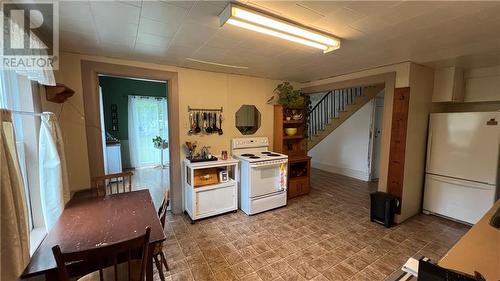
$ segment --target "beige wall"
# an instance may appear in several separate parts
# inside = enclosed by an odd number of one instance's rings
[[[57,82],[62,83],[75,90],[75,95],[63,104],[48,103],[43,96],[42,108],[46,111],[52,111],[59,115],[61,129],[63,133],[69,173],[71,190],[74,191],[89,188],[90,184],[89,162],[87,151],[81,77],[81,60],[85,60],[132,66],[153,69],[178,72],[178,79],[180,118],[180,141],[182,145],[186,140],[197,141],[199,146],[207,145],[211,147],[213,154],[219,154],[222,149],[230,151],[230,138],[243,137],[234,126],[234,114],[242,104],[255,104],[262,115],[262,126],[254,136],[268,136],[272,144],[273,130],[273,107],[266,104],[266,100],[270,97],[274,88],[280,81],[258,78],[202,71],[156,64],[99,57],[65,53],[61,53],[60,70],[55,73]],[[224,119],[223,123],[224,135],[196,136],[188,136],[189,124],[187,109],[188,105],[192,107],[224,107]],[[184,150],[178,157],[184,157]]]
[[[405,158],[403,188],[401,214],[395,219],[399,222],[419,213],[421,209],[421,205],[424,183],[428,124],[429,113],[431,112],[434,74],[433,69],[415,64],[411,64],[410,75],[410,96],[409,109],[407,128],[407,136]]]

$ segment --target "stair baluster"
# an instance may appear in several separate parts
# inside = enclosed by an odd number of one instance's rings
[[[354,87],[352,88],[336,89],[326,93],[312,109],[309,114],[308,137],[310,141],[313,137],[321,133],[331,121],[334,118],[338,118],[342,112],[347,110],[347,106],[355,103],[356,98],[363,96],[363,91],[362,87]]]

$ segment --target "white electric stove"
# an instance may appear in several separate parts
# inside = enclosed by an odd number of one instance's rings
[[[287,170],[288,156],[268,150],[269,145],[269,141],[267,137],[253,137],[249,138],[241,138],[233,139],[231,143],[232,156],[240,161],[240,209],[247,214],[251,215],[279,207],[285,206],[287,201]]]

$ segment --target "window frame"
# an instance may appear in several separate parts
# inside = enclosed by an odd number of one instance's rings
[[[32,255],[46,236],[46,230],[41,203],[38,162],[38,144],[40,125],[41,121],[39,117],[26,115],[18,115],[14,117],[14,124],[21,122],[21,129],[17,131],[21,137],[16,140],[16,146],[21,149],[18,150],[18,157],[24,159],[18,159],[21,165],[22,175],[24,183],[27,184],[26,188],[27,192],[26,197],[29,217],[30,237],[30,255]],[[15,75],[17,95],[17,97],[12,96],[5,99],[7,103],[7,107],[14,107],[11,109],[37,113],[41,112],[41,101],[39,91],[40,87],[38,83],[31,81],[26,77],[4,70],[12,84],[14,79],[11,75]]]

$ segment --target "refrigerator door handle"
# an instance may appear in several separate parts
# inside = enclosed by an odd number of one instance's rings
[[[494,187],[486,183],[482,183],[470,181],[465,180],[439,176],[435,175],[429,174],[433,179],[433,180],[441,182],[469,188],[472,188],[484,190],[489,190],[493,188],[495,188]]]

